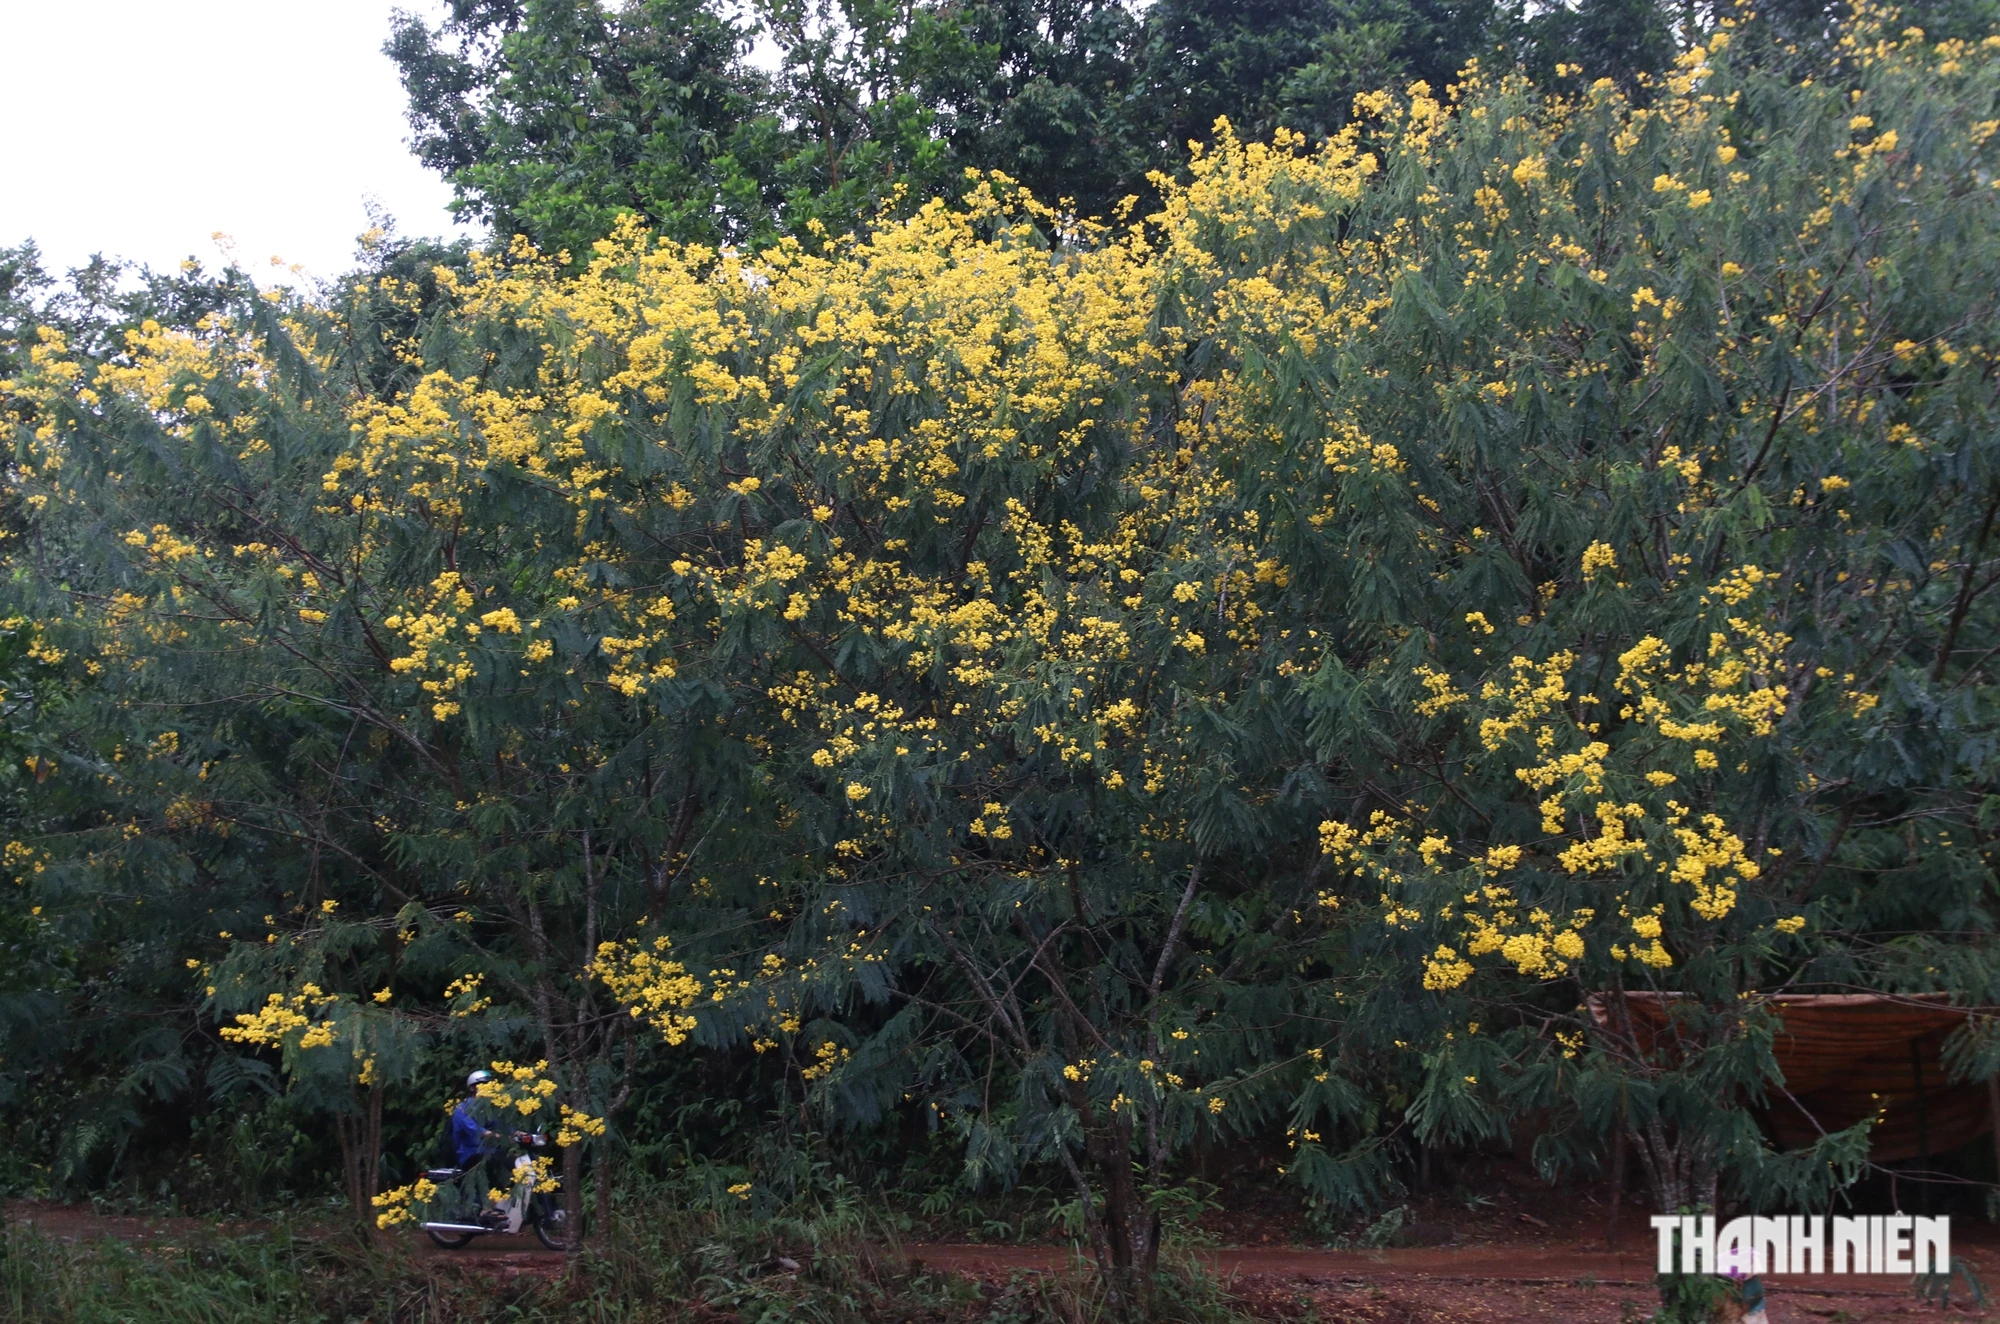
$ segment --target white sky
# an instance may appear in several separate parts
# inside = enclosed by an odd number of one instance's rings
[[[357,235],[368,226],[363,199],[379,200],[405,235],[450,234],[449,189],[408,152],[402,88],[382,48],[394,0],[0,0],[0,74],[11,112],[0,169],[0,245],[32,237],[57,273],[98,251],[168,268],[189,255],[218,266],[214,231],[233,236],[239,261],[261,280],[276,276],[266,260],[277,254],[321,277],[347,268]],[[402,0],[401,8],[429,12],[425,0]]]

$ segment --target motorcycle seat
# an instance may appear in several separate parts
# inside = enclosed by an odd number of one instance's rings
[[[423,1175],[426,1179],[434,1183],[442,1183],[456,1180],[463,1175],[465,1169],[453,1167],[445,1168],[426,1169]]]

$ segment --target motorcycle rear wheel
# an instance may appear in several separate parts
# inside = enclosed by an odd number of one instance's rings
[[[456,1250],[465,1247],[477,1234],[468,1232],[455,1234],[442,1233],[433,1229],[426,1229],[427,1235],[438,1247],[449,1250]]]
[[[573,1239],[570,1234],[566,1212],[560,1205],[550,1209],[543,1209],[534,1224],[535,1234],[546,1248],[557,1251],[571,1250]]]

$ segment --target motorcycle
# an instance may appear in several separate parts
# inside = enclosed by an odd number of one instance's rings
[[[512,1139],[519,1149],[512,1166],[513,1185],[504,1204],[481,1210],[470,1218],[421,1222],[420,1226],[437,1246],[450,1250],[462,1249],[478,1236],[516,1234],[531,1226],[539,1240],[551,1250],[568,1250],[572,1241],[566,1211],[550,1192],[537,1187],[538,1166],[536,1151],[548,1148],[548,1137],[540,1133],[516,1131]],[[466,1175],[476,1169],[451,1167],[426,1169],[423,1177],[441,1189],[464,1191]],[[476,1194],[465,1192],[466,1200],[477,1200]]]

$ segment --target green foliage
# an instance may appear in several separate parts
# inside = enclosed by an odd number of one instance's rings
[[[273,1237],[203,1239],[190,1245],[131,1247],[115,1241],[76,1244],[11,1226],[0,1231],[0,1306],[11,1319],[33,1324],[75,1321],[79,1324],[113,1324],[139,1318],[189,1324],[247,1324],[254,1320],[323,1318],[313,1298],[335,1280],[323,1263],[331,1258]]]
[[[626,212],[683,241],[761,247],[779,236],[835,235],[958,190],[963,170],[1001,170],[1046,201],[1068,200],[1083,217],[1110,218],[1128,197],[1156,201],[1151,172],[1183,175],[1188,143],[1210,143],[1223,117],[1243,139],[1264,139],[1283,127],[1319,141],[1354,120],[1354,96],[1419,80],[1441,93],[1475,60],[1488,68],[1516,64],[1545,86],[1581,88],[1605,76],[1641,102],[1653,96],[1674,60],[1730,9],[1635,0],[1589,0],[1524,8],[1482,0],[1166,0],[1139,7],[1117,0],[931,0],[901,7],[874,0],[766,0],[736,9],[705,0],[645,0],[577,5],[525,0],[454,0],[437,28],[404,14],[387,49],[402,73],[419,157],[454,183],[460,211],[580,261]],[[1774,0],[1736,55],[1796,76],[1836,61],[1844,7],[1824,0]],[[2000,18],[1994,0],[1937,0],[1906,11],[1933,39],[1982,37]]]
[[[738,12],[704,0],[640,0],[614,5],[455,0],[438,28],[406,14],[387,48],[402,72],[419,157],[454,183],[460,211],[580,259],[626,212],[683,241],[763,246],[779,235],[839,234],[959,188],[963,170],[1001,170],[1050,203],[1067,198],[1083,216],[1108,217],[1125,197],[1156,198],[1148,173],[1180,171],[1189,141],[1210,141],[1217,117],[1229,117],[1240,135],[1262,137],[1283,125],[1319,138],[1349,122],[1354,94],[1422,77],[1441,89],[1485,43],[1499,12],[1483,0],[1315,0],[1307,5],[1167,1],[1138,10],[1118,0],[989,0],[897,6],[877,0],[763,0]],[[1598,23],[1612,45],[1617,25]]]
[[[1660,1306],[1650,1318],[1656,1324],[1708,1324],[1729,1298],[1729,1284],[1723,1279],[1708,1275],[1675,1273],[1659,1275],[1656,1281],[1661,1300]]]
[[[697,0],[652,0],[610,13],[593,4],[463,1],[434,33],[415,17],[405,15],[386,49],[402,70],[419,159],[458,182],[463,196],[505,226],[581,252],[623,212],[646,214],[671,232],[698,239],[727,234],[732,213],[737,224],[764,211],[772,181],[749,176],[776,124],[759,114],[756,82],[739,67],[747,34]]]
[[[1487,33],[1503,20],[1502,10],[1481,0],[1316,0],[1307,3],[1164,0],[1146,8],[1139,66],[1145,122],[1161,135],[1151,146],[1149,168],[1176,170],[1188,141],[1211,141],[1215,120],[1226,117],[1244,140],[1260,140],[1285,127],[1319,142],[1352,121],[1355,95],[1423,80],[1439,91],[1455,80],[1468,60],[1492,52]]]
[[[370,1249],[295,1220],[258,1232],[175,1232],[132,1245],[115,1239],[67,1240],[14,1225],[0,1230],[0,1313],[20,1324],[269,1324],[344,1324],[366,1320],[395,1324],[463,1324],[497,1317],[597,1324],[703,1320],[723,1309],[746,1321],[812,1320],[827,1324],[864,1324],[890,1316],[923,1324],[1065,1324],[1108,1317],[1101,1284],[1074,1270],[1022,1275],[997,1288],[906,1263],[852,1216],[800,1204],[757,1218],[737,1209],[686,1203],[664,1189],[626,1206],[620,1231],[553,1273],[498,1277],[491,1265],[394,1248]],[[1167,1324],[1232,1324],[1245,1318],[1215,1281],[1191,1264],[1175,1266],[1164,1278],[1159,1319]]]

